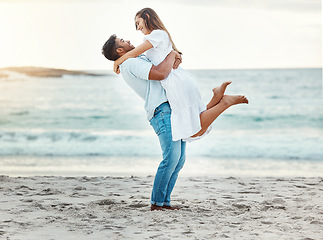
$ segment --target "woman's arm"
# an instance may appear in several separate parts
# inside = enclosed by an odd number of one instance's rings
[[[131,50],[122,56],[114,62],[114,73],[115,71],[118,75],[120,71],[118,68],[120,64],[121,64],[126,60],[129,58],[132,58],[137,57],[142,54],[149,49],[153,48],[153,45],[147,40],[135,48]]]

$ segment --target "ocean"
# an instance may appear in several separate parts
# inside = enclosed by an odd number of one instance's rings
[[[34,175],[154,175],[161,158],[161,153],[158,140],[146,118],[143,101],[126,85],[121,76],[115,74],[110,71],[90,71],[107,75],[100,76],[65,75],[61,78],[47,77],[33,77],[11,72],[7,78],[0,78],[0,174],[17,176]],[[186,165],[182,171],[184,175],[203,175],[308,176],[323,176],[323,111],[322,88],[322,69],[265,69],[263,70],[190,70],[196,79],[203,100],[206,104],[212,96],[212,89],[225,81],[231,80],[232,84],[228,86],[226,94],[241,94],[248,97],[250,104],[233,106],[224,112],[213,124],[213,131],[201,140],[187,144],[187,156]]]

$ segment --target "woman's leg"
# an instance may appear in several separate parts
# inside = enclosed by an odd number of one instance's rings
[[[229,107],[237,104],[248,103],[248,99],[244,96],[240,95],[224,95],[222,99],[218,104],[211,108],[201,113],[200,116],[201,125],[202,129],[199,132],[192,136],[193,137],[201,136],[204,133],[217,117]]]
[[[232,83],[230,82],[232,81],[226,81],[228,82],[224,82],[221,84],[222,85],[217,87],[212,90],[213,92],[213,96],[209,103],[207,105],[207,109],[209,109],[213,107],[217,104],[219,103],[223,96],[227,86]]]

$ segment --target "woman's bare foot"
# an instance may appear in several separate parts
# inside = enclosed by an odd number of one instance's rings
[[[215,96],[217,97],[221,97],[220,100],[224,94],[225,91],[227,86],[233,82],[231,81],[226,81],[228,82],[223,82],[221,85],[221,86],[216,87],[212,90]]]
[[[207,109],[209,109],[211,108],[220,102],[228,85],[232,83],[230,82],[232,81],[222,82],[221,86],[216,87],[212,90],[213,92],[213,96],[211,100],[207,106]]]
[[[228,108],[234,105],[239,104],[245,103],[248,104],[248,100],[245,96],[239,95],[223,95],[222,100],[221,98],[220,103],[209,109],[201,113],[200,116],[201,128],[202,128],[199,132],[192,136],[192,137],[201,136],[215,120],[218,117]]]
[[[224,95],[221,101],[222,102],[228,105],[229,106],[233,106],[233,105],[245,103],[248,104],[248,100],[245,96],[239,95]]]

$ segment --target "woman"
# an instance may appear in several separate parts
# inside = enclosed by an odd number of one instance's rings
[[[211,124],[221,113],[213,106],[217,105],[222,98],[226,88],[231,82],[225,82],[219,87],[213,89],[213,96],[210,102],[206,105],[202,103],[199,91],[195,82],[191,75],[186,71],[180,67],[173,70],[166,79],[161,81],[161,83],[166,92],[167,98],[172,110],[171,120],[172,128],[172,134],[173,142],[182,139],[188,141],[192,141],[200,138],[206,135],[211,129]],[[134,49],[130,51],[115,61],[114,69],[117,73],[118,65],[122,64],[127,58],[136,57],[145,52],[146,56],[156,65],[163,61],[170,51],[174,50],[180,53],[173,42],[169,33],[155,11],[150,8],[144,8],[136,14],[135,19],[136,29],[140,31],[145,35],[143,43]],[[248,99],[243,96],[236,96],[236,104],[243,103],[248,103]]]

